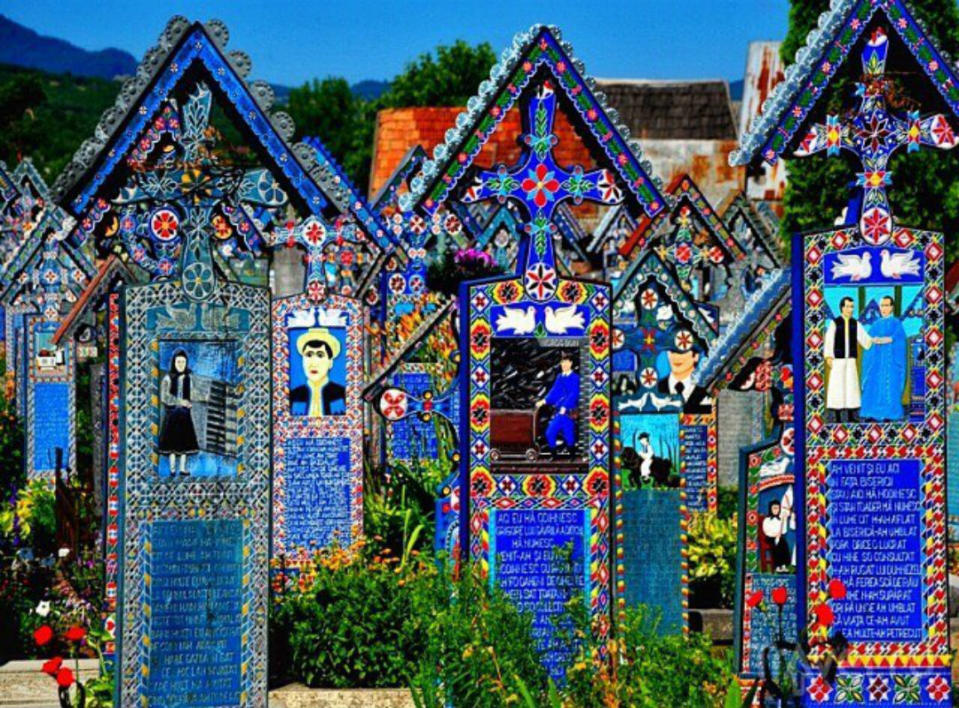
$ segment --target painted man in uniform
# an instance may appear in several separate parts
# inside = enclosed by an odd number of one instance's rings
[[[546,430],[545,437],[550,448],[555,454],[557,447],[558,439],[561,437],[566,447],[571,451],[575,448],[576,432],[576,425],[573,415],[579,404],[580,382],[579,375],[573,371],[574,362],[572,356],[565,352],[561,355],[560,364],[560,371],[547,395],[536,403],[536,409],[548,404],[553,408],[553,413]]]

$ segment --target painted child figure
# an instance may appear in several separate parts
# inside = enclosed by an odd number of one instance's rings
[[[566,447],[570,451],[574,450],[576,438],[576,427],[574,415],[579,404],[580,382],[579,375],[573,371],[574,362],[571,354],[564,352],[560,360],[560,371],[547,395],[536,403],[537,410],[544,405],[550,405],[554,411],[545,431],[546,440],[552,452],[556,453],[558,440],[561,436]]]

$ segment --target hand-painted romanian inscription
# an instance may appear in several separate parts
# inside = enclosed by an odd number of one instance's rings
[[[491,558],[490,575],[494,582],[515,601],[519,608],[533,613],[533,637],[544,656],[547,668],[555,680],[563,681],[566,662],[569,658],[571,649],[557,640],[553,618],[563,613],[565,604],[578,595],[586,599],[587,579],[584,567],[584,547],[589,541],[589,526],[586,510],[538,510],[502,509],[490,513]]]
[[[904,642],[921,641],[923,632],[923,595],[922,508],[920,478],[921,461],[916,459],[901,460],[835,461],[829,462],[826,482],[830,492],[829,544],[828,559],[832,577],[840,579],[848,589],[845,601],[835,606],[836,627],[850,640],[868,642]]]
[[[149,529],[151,572],[148,599],[150,610],[148,626],[151,649],[147,694],[150,705],[164,706],[187,705],[195,706],[240,705],[244,599],[243,521],[230,520],[154,522]]]

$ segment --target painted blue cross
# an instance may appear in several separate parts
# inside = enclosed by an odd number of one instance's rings
[[[912,153],[922,145],[951,150],[956,144],[956,137],[945,116],[937,114],[922,118],[918,111],[909,111],[904,118],[888,113],[885,92],[891,87],[885,72],[889,38],[882,27],[876,27],[862,53],[863,82],[857,84],[857,96],[861,97],[859,108],[852,120],[842,123],[838,115],[828,115],[825,124],[813,125],[795,152],[796,156],[806,156],[826,150],[827,156],[837,156],[843,149],[853,154],[860,160],[863,170],[857,177],[857,186],[863,190],[859,216],[860,233],[867,242],[877,245],[886,242],[893,234],[892,213],[886,190],[892,184],[892,175],[888,165],[893,154],[904,146]]]
[[[494,170],[481,170],[461,200],[467,204],[494,198],[501,204],[511,200],[521,205],[528,219],[524,227],[524,236],[520,251],[526,253],[525,263],[518,263],[519,274],[524,274],[527,293],[534,299],[542,301],[550,298],[558,286],[552,242],[555,225],[551,222],[555,209],[566,200],[579,205],[585,200],[613,206],[622,202],[622,193],[610,171],[603,169],[587,172],[578,164],[568,171],[557,165],[552,150],[559,140],[553,131],[557,97],[551,83],[546,81],[529,101],[526,128],[523,138],[524,153],[517,165],[512,168],[500,163]]]
[[[175,276],[179,253],[179,273],[185,294],[193,301],[206,300],[214,292],[215,278],[210,243],[220,209],[242,210],[242,205],[278,210],[288,203],[287,195],[268,170],[261,168],[244,169],[222,164],[214,149],[215,132],[210,130],[213,95],[205,83],[199,82],[178,112],[173,102],[168,103],[127,159],[133,173],[112,202],[118,213],[118,229],[120,240],[133,260],[156,278]],[[151,153],[166,134],[175,142],[176,148],[163,153],[153,165]]]

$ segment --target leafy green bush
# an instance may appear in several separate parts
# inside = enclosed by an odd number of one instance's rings
[[[723,519],[709,513],[692,513],[689,521],[688,540],[688,552],[691,598],[690,605],[696,607],[718,606],[731,608],[734,599],[737,544],[737,524],[735,518]]]
[[[610,660],[600,660],[599,652],[581,612],[572,611],[577,624],[578,653],[567,670],[567,682],[562,691],[561,705],[568,708],[590,708],[596,706],[627,706],[639,708],[658,708],[662,706],[695,706],[699,708],[723,706],[727,688],[731,683],[730,663],[726,657],[714,651],[710,638],[701,634],[663,636],[658,632],[658,617],[646,607],[627,608],[623,620],[618,622],[616,636],[607,643]]]
[[[439,574],[432,595],[423,598],[428,604],[422,610],[432,617],[427,629],[425,649],[410,683],[417,708],[438,708],[450,704],[480,708],[517,704],[524,698],[527,705],[543,705],[547,694],[547,674],[531,637],[532,615],[521,612],[500,590],[492,590],[475,567],[468,567],[456,581],[449,580],[446,573]]]
[[[717,516],[722,519],[732,519],[737,517],[738,513],[738,506],[739,490],[737,486],[719,486],[717,497]]]
[[[378,548],[407,549],[413,530],[420,529],[411,549],[423,553],[431,552],[434,529],[435,497],[434,490],[440,479],[427,474],[418,474],[402,466],[396,465],[387,476],[381,469],[366,467],[364,484],[364,533]],[[367,557],[378,554],[375,547],[366,547]]]
[[[432,562],[412,560],[404,564],[399,558],[376,556],[368,561],[361,557],[361,551],[355,547],[347,551],[334,549],[321,555],[311,572],[312,582],[306,591],[288,593],[274,606],[270,626],[273,672],[275,679],[292,678],[313,687],[400,687],[412,672],[425,646],[429,613],[422,598],[434,595],[437,571]]]

